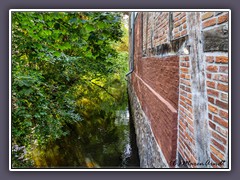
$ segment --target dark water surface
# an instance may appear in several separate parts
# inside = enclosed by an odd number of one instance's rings
[[[126,106],[126,110],[119,110],[113,113],[100,112],[102,118],[96,117],[96,120],[86,120],[70,125],[66,125],[66,129],[70,132],[69,135],[49,144],[45,149],[35,149],[32,154],[35,163],[38,168],[44,167],[59,168],[57,167],[66,168],[139,168],[139,163],[138,150],[136,145],[135,132],[132,120],[131,121],[128,109]]]

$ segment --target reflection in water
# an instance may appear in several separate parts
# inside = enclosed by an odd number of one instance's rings
[[[100,111],[94,119],[86,119],[80,122],[73,124],[67,124],[66,128],[70,133],[69,135],[49,144],[47,147],[40,149],[34,149],[33,154],[33,158],[37,167],[54,167],[77,168],[125,168],[132,167],[139,168],[139,163],[138,154],[135,142],[134,131],[131,126],[131,133],[130,131],[129,112],[127,108],[126,110],[118,110],[114,113]]]

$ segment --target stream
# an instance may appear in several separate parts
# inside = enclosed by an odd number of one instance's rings
[[[136,140],[134,126],[129,114],[128,107],[124,110],[117,110],[114,114],[102,112],[104,118],[97,118],[97,121],[92,120],[92,121],[85,120],[74,124],[69,124],[65,127],[70,131],[69,135],[50,143],[45,147],[41,149],[34,149],[32,153],[33,159],[37,168],[86,168],[139,168],[139,163],[138,150],[136,144]]]

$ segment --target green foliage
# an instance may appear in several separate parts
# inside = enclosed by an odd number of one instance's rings
[[[12,142],[21,146],[25,146],[28,151],[32,150],[33,146],[40,146],[44,147],[47,143],[67,135],[69,131],[64,128],[67,124],[81,121],[84,117],[81,109],[77,102],[84,97],[91,96],[90,100],[92,104],[96,104],[107,108],[107,103],[92,99],[93,95],[97,99],[106,97],[115,99],[115,103],[120,97],[114,84],[118,82],[126,71],[126,63],[127,53],[116,51],[113,45],[120,41],[123,34],[121,27],[121,14],[113,12],[26,12],[14,12],[12,15]],[[94,94],[89,92],[94,89]],[[118,69],[123,68],[124,72]],[[89,91],[86,95],[87,88]]]

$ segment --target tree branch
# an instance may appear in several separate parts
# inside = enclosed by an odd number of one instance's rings
[[[115,98],[110,92],[109,93],[107,89],[91,81],[90,82],[103,90],[112,97],[117,100],[116,96]]]

